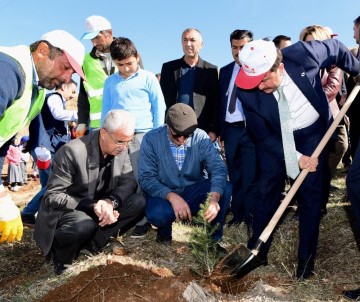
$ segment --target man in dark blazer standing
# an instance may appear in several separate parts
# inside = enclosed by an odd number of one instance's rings
[[[176,103],[185,103],[193,108],[198,118],[198,127],[208,133],[213,143],[216,139],[218,130],[218,71],[216,66],[200,58],[199,53],[203,45],[201,33],[197,29],[189,28],[182,33],[182,44],[184,55],[183,57],[163,64],[160,79],[160,83],[165,100],[167,109]]]
[[[106,245],[111,237],[125,232],[132,227],[144,216],[145,200],[143,196],[135,193],[137,188],[137,182],[133,174],[127,150],[128,143],[133,139],[135,124],[135,118],[123,110],[112,110],[107,114],[102,128],[92,131],[86,136],[69,142],[58,150],[54,157],[45,195],[42,200],[36,221],[34,237],[37,244],[45,255],[51,255],[54,263],[55,273],[60,274],[71,264],[81,249],[85,248],[92,253],[97,253]]]
[[[255,179],[256,173],[256,160],[255,147],[253,142],[247,131],[244,113],[241,102],[237,98],[235,80],[237,75],[240,70],[239,54],[244,46],[253,40],[253,32],[246,30],[235,30],[230,35],[230,44],[234,61],[220,69],[219,81],[220,103],[221,108],[219,112],[220,139],[224,144],[225,153],[229,176],[232,187],[232,194],[231,209],[233,217],[228,223],[228,225],[236,225],[245,222],[249,229],[251,227],[253,208],[256,202],[256,191],[257,191]]]
[[[255,211],[253,227],[253,235],[247,244],[250,249],[254,248],[257,240],[278,207],[285,180],[287,174],[294,179],[297,173],[290,173],[291,169],[284,160],[291,152],[284,152],[282,133],[280,121],[280,103],[286,103],[290,113],[290,132],[295,142],[293,150],[295,165],[291,168],[300,169],[309,169],[309,173],[298,190],[299,241],[298,256],[298,264],[296,275],[297,279],[307,279],[313,275],[319,231],[320,211],[324,196],[324,173],[327,162],[327,154],[326,150],[317,158],[310,157],[332,121],[327,98],[322,88],[319,70],[335,65],[347,72],[352,76],[358,75],[360,71],[360,64],[343,44],[335,39],[322,41],[298,42],[279,51],[271,41],[258,40],[246,44],[239,55],[239,59],[242,67],[236,81],[238,88],[238,97],[242,102],[249,130],[255,139],[257,158],[260,198]],[[267,253],[270,246],[271,236],[257,255],[266,262]]]

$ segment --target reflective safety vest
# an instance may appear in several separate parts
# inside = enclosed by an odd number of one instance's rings
[[[33,67],[31,57],[31,53],[28,46],[20,45],[22,46],[8,47],[0,47],[0,52],[5,53],[19,62],[25,74],[25,81],[24,90],[20,98],[14,100],[11,106],[5,110],[4,114],[0,119],[0,147],[2,146],[18,132],[24,129],[30,122],[33,119],[39,114],[44,103],[45,97],[45,89],[40,89],[34,102],[32,102],[33,82]]]
[[[94,59],[89,53],[85,55],[83,65],[83,69],[87,80],[83,82],[85,90],[86,90],[90,107],[90,114],[89,112],[90,120],[90,128],[99,128],[100,126],[101,115],[102,107],[102,100],[104,83],[108,76],[104,71],[100,59]]]

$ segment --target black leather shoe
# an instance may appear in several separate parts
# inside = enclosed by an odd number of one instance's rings
[[[342,292],[343,296],[346,298],[353,300],[358,300],[356,299],[360,298],[360,288],[353,290],[346,290]]]
[[[67,268],[65,265],[59,262],[55,262],[54,265],[54,271],[56,275],[60,275],[64,273]]]
[[[296,273],[296,279],[300,280],[305,280],[311,278],[314,274],[314,261],[309,260],[306,264],[303,264],[299,263]]]
[[[172,244],[172,239],[170,238],[165,238],[160,235],[159,234],[158,232],[156,240],[157,243],[162,245],[169,246]]]
[[[92,240],[88,242],[83,249],[80,250],[80,254],[82,254],[88,256],[94,256],[100,253],[101,253],[102,249],[98,247],[99,246],[95,243],[96,242]]]
[[[54,269],[54,273],[57,275],[60,275],[64,273],[65,271],[69,266],[69,265],[64,264],[60,262],[57,258],[55,253],[52,252],[51,255],[52,260]]]
[[[309,279],[310,278],[314,275],[314,272],[312,270],[308,269],[300,270],[298,269],[296,273],[296,279],[300,280],[300,281]]]

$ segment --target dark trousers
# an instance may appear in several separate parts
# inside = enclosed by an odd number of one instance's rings
[[[146,197],[146,215],[149,222],[157,227],[160,236],[165,239],[170,240],[172,239],[172,223],[175,221],[176,217],[170,202],[164,199],[156,197],[147,196]],[[190,186],[186,187],[185,191],[180,195],[188,204],[192,215],[196,215],[200,208],[200,204],[204,203],[209,192],[211,192],[211,181],[208,179],[204,179]],[[214,227],[218,222],[220,227],[214,234],[213,239],[217,241],[222,239],[224,219],[225,219],[226,213],[229,206],[231,194],[231,184],[227,182],[225,190],[220,200],[219,199],[220,210],[216,218],[211,223]]]
[[[144,215],[145,204],[145,200],[143,196],[139,194],[133,194],[126,200],[125,200],[118,210],[120,214],[118,221],[111,225],[104,227],[99,227],[97,217],[92,217],[84,212],[76,210],[69,212],[65,212],[59,219],[55,233],[52,248],[52,252],[54,252],[58,261],[65,264],[71,264],[76,257],[79,251],[85,244],[91,240],[93,240],[98,247],[104,247],[112,236],[116,236],[125,232],[136,224]]]
[[[328,151],[324,149],[319,158],[319,163],[316,172],[309,173],[298,190],[297,195],[298,201],[299,235],[298,260],[300,265],[313,262],[316,256],[317,245],[319,233],[320,215],[321,206],[324,200],[326,188],[325,187],[328,171]],[[272,155],[259,149],[257,148],[259,173],[259,185],[260,199],[257,205],[254,217],[253,228],[253,234],[248,243],[248,246],[251,250],[279,206],[281,193],[283,189],[286,176],[285,162],[274,159]],[[311,156],[324,134],[326,129],[319,120],[312,125],[306,128],[295,131],[294,136],[297,150],[306,156]],[[260,257],[266,258],[272,241],[273,233],[262,248],[259,254]]]
[[[360,240],[360,150],[359,146],[356,150],[356,153],[346,179],[346,183],[347,187],[348,197],[351,203],[351,208],[355,221],[355,235],[358,241]]]
[[[244,124],[238,126],[234,126],[228,123],[225,123],[223,136],[226,159],[229,176],[230,181],[232,185],[232,192],[231,209],[234,221],[239,223],[243,221],[248,225],[251,224],[254,208],[257,198],[256,171],[256,157],[255,146],[248,134]]]

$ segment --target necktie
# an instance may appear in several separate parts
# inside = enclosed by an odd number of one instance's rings
[[[231,94],[228,108],[229,113],[231,113],[232,114],[235,110],[236,106],[237,94],[237,87],[235,83],[234,84],[233,89]]]
[[[293,133],[289,108],[287,100],[283,92],[283,88],[281,85],[278,89],[279,97],[278,104],[280,119],[282,137],[284,153],[287,175],[293,179],[295,179],[299,173],[299,169]]]

